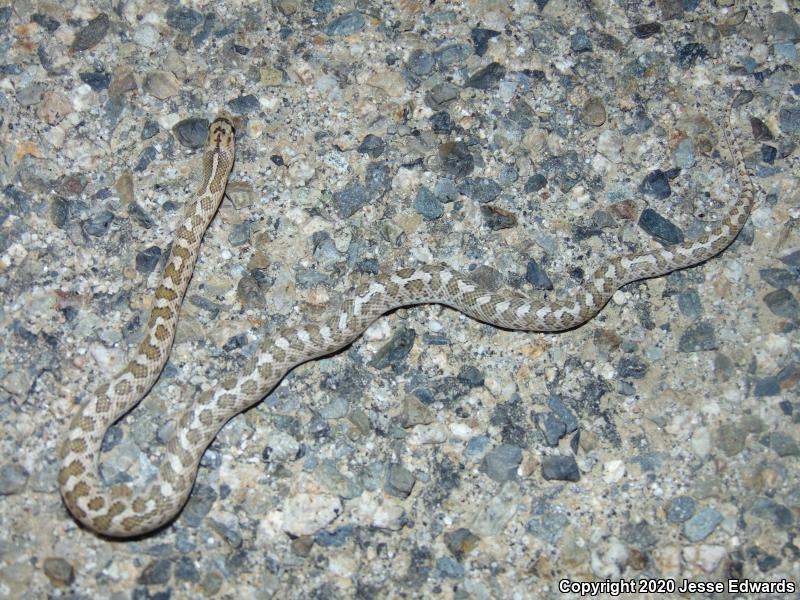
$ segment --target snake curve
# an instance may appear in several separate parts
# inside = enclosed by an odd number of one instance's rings
[[[167,524],[180,512],[192,489],[201,457],[222,426],[234,416],[263,399],[296,365],[332,353],[356,339],[376,318],[397,307],[429,303],[447,305],[475,319],[506,329],[545,332],[561,331],[581,325],[600,311],[618,288],[632,281],[656,277],[700,263],[722,252],[735,239],[750,215],[755,195],[738,140],[734,136],[731,119],[736,94],[727,107],[723,130],[741,191],[723,219],[702,236],[673,246],[612,258],[587,278],[584,288],[566,299],[537,302],[523,297],[484,290],[469,279],[445,265],[425,265],[407,268],[377,277],[343,304],[341,313],[328,321],[286,328],[264,342],[242,372],[222,382],[213,392],[206,392],[181,415],[174,438],[169,442],[155,480],[140,491],[127,484],[106,485],[99,476],[99,452],[107,429],[140,402],[158,378],[169,355],[176,330],[179,310],[194,268],[202,238],[221,201],[234,158],[234,128],[228,117],[220,116],[211,124],[203,153],[203,181],[182,215],[147,324],[145,337],[125,368],[95,391],[73,417],[60,448],[59,488],[66,507],[81,524],[104,536],[125,538],[142,535]]]

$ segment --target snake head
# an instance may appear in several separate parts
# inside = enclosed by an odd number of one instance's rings
[[[220,113],[210,126],[206,144],[206,152],[210,151],[216,153],[224,153],[231,157],[233,156],[235,140],[235,132],[232,118],[226,113]]]

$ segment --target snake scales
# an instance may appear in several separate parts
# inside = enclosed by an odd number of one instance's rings
[[[228,118],[218,117],[210,127],[203,155],[203,182],[183,213],[148,321],[146,335],[126,367],[109,381],[101,384],[73,418],[60,450],[61,465],[58,479],[64,503],[77,520],[98,533],[118,538],[144,534],[166,524],[178,513],[190,494],[202,455],[221,427],[231,418],[262,399],[296,365],[331,353],[354,341],[376,318],[399,306],[439,302],[478,320],[509,329],[548,332],[570,329],[594,317],[619,287],[633,281],[659,276],[703,262],[724,250],[736,237],[750,215],[755,195],[739,145],[733,141],[731,118],[735,97],[728,106],[724,132],[742,190],[724,218],[700,238],[660,249],[614,258],[596,270],[587,280],[584,288],[569,298],[541,303],[518,296],[482,290],[472,281],[442,264],[411,267],[376,278],[345,303],[340,314],[327,322],[287,328],[265,342],[240,375],[226,380],[214,391],[204,394],[180,418],[176,434],[169,444],[155,481],[139,492],[126,484],[108,486],[100,480],[98,464],[99,450],[107,429],[139,402],[155,382],[167,360],[175,333],[179,310],[193,270],[203,235],[222,199],[234,158],[234,129]]]

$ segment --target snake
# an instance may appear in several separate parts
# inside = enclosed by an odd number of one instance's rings
[[[738,235],[753,209],[755,192],[731,121],[737,95],[727,105],[723,132],[739,184],[738,198],[731,203],[722,219],[709,226],[702,236],[676,244],[610,258],[585,279],[581,288],[562,298],[539,300],[516,293],[489,290],[445,264],[422,264],[379,275],[360,285],[332,316],[283,329],[262,342],[243,370],[200,395],[178,418],[177,427],[152,481],[136,487],[129,483],[106,484],[99,471],[99,454],[107,429],[137,405],[155,383],[167,361],[176,331],[180,307],[192,274],[203,236],[222,200],[235,157],[235,131],[231,116],[222,113],[210,125],[202,154],[203,180],[182,214],[154,299],[143,339],[123,370],[99,386],[74,414],[60,445],[58,483],[65,507],[80,524],[102,536],[124,538],[140,536],[164,527],[180,513],[192,490],[202,456],[223,425],[234,416],[262,400],[296,365],[332,354],[356,340],[375,319],[396,308],[424,304],[446,305],[476,320],[504,329],[537,332],[558,332],[572,329],[592,319],[607,303],[616,290],[631,282],[660,276],[704,262],[725,250]]]

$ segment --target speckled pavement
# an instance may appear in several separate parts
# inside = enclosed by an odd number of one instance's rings
[[[788,1],[659,0],[655,2],[335,0],[212,3],[0,0],[0,380],[0,598],[512,598],[643,597],[783,598],[800,584],[800,426],[800,325],[799,5]],[[124,365],[141,332],[181,208],[199,181],[199,152],[210,120],[222,109],[236,117],[237,158],[226,197],[205,238],[169,362],[150,395],[106,435],[102,473],[107,482],[142,481],[153,475],[181,408],[243,366],[262,340],[280,328],[332,312],[353,287],[399,266],[442,261],[487,285],[543,298],[567,296],[606,258],[693,237],[722,215],[739,188],[720,128],[728,99],[740,87],[752,93],[733,116],[759,203],[736,243],[701,266],[621,288],[598,318],[558,336],[501,331],[436,305],[399,310],[380,320],[358,341],[335,356],[300,366],[258,406],[231,420],[206,453],[190,500],[176,521],[155,535],[116,543],[77,527],[58,495],[56,449],[70,415],[106,377]]]

